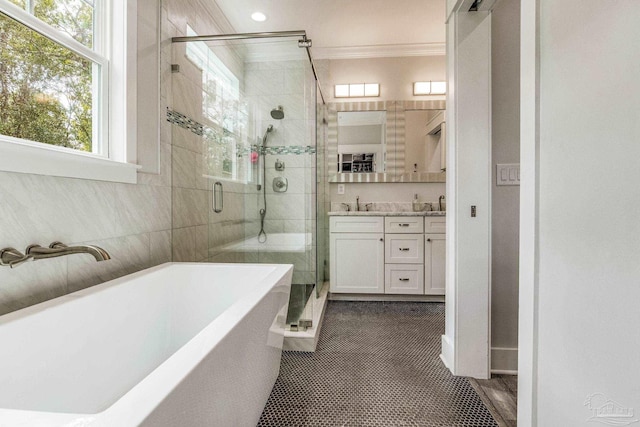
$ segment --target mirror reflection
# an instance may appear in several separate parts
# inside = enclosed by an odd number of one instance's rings
[[[328,172],[329,182],[445,182],[446,157],[445,142],[445,101],[387,101],[385,102],[358,102],[330,103],[327,107],[327,114],[329,129],[327,140],[328,150]]]
[[[337,169],[338,173],[357,173],[384,172],[386,155],[386,140],[385,136],[386,118],[386,111],[359,111],[355,112],[350,111],[337,113],[338,133],[338,162]]]

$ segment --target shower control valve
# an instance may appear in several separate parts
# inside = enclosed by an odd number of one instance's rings
[[[273,191],[276,192],[286,192],[288,188],[288,182],[287,178],[281,177],[277,177],[273,179]]]

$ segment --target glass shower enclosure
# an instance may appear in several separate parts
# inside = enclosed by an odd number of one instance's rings
[[[203,36],[187,25],[186,34],[172,39],[171,86],[166,117],[171,126],[173,261],[294,264],[294,268],[288,319],[292,331],[313,325],[313,296],[317,296],[324,280],[324,214],[318,219],[318,207],[323,211],[325,204],[325,180],[321,180],[324,145],[322,136],[317,127],[317,115],[323,102],[304,32],[290,32]],[[318,184],[322,188],[318,200]]]

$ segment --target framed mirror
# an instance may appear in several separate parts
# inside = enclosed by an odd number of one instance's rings
[[[376,101],[364,102],[328,103],[327,108],[328,131],[327,136],[327,161],[329,182],[371,183],[380,182],[445,182],[444,160],[445,156],[445,101]]]

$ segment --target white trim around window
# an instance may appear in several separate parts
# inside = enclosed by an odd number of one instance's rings
[[[100,137],[94,143],[100,144],[98,152],[91,153],[0,135],[0,171],[14,172],[128,183],[136,183],[138,166],[136,162],[136,119],[137,9],[135,0],[102,0],[99,12],[106,13],[108,17],[97,29],[102,35],[102,46],[98,46],[105,56],[90,49],[80,43],[53,30],[46,24],[6,0],[0,0],[0,11],[45,36],[101,66],[102,79],[98,89],[100,106],[102,112],[98,126]]]

